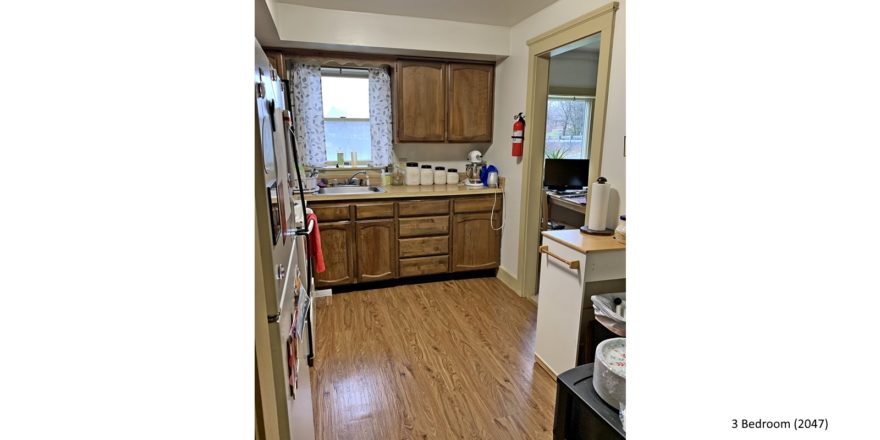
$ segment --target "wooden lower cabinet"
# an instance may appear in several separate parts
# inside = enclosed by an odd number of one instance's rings
[[[493,231],[492,220],[496,223],[495,228],[501,225],[501,213],[497,211],[493,217],[489,211],[480,213],[455,214],[453,218],[453,232],[452,272],[497,268],[500,264],[500,247],[501,231]]]
[[[397,252],[395,228],[395,223],[393,219],[377,220],[358,221],[356,225],[357,259],[357,276],[358,282],[378,281],[395,278],[397,273]]]
[[[449,259],[448,255],[442,255],[438,256],[410,258],[400,259],[400,277],[404,277],[424,275],[446,273],[449,271]]]
[[[399,241],[399,254],[400,258],[440,255],[444,255],[449,253],[449,235],[413,238],[401,238]]]
[[[449,214],[450,207],[450,200],[446,199],[440,199],[436,200],[428,199],[418,199],[414,200],[403,200],[398,203],[398,216],[402,218],[405,217],[415,217],[437,215],[445,215]]]
[[[356,280],[354,266],[355,245],[354,234],[354,223],[349,221],[340,222],[320,223],[321,246],[325,265],[325,271],[321,273],[315,273],[316,287],[320,288],[338,285],[353,284]]]
[[[437,235],[449,235],[449,216],[437,216],[435,217],[422,217],[402,219],[398,220],[399,224],[399,235],[401,238]]]
[[[417,276],[498,268],[500,264],[500,245],[501,231],[495,231],[492,226],[499,227],[502,219],[502,197],[462,196],[421,200],[406,199],[387,201],[344,202],[312,202],[310,206],[318,216],[326,272],[315,274],[316,286],[320,288]]]

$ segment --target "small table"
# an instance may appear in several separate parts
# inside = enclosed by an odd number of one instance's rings
[[[562,373],[557,378],[557,394],[553,430],[553,439],[610,440],[625,439],[626,435],[619,417],[619,411],[605,402],[596,392],[593,386],[593,363],[573,368]]]
[[[626,246],[610,236],[599,236],[587,235],[576,229],[542,232],[542,245],[538,248],[541,253],[538,304],[535,341],[535,361],[549,372],[554,377],[576,366],[594,361],[595,344],[609,335],[602,335],[603,327],[594,321],[595,316],[591,299],[591,295],[626,291]]]

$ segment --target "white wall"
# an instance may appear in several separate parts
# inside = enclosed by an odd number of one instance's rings
[[[496,70],[494,142],[485,156],[488,161],[497,165],[502,175],[507,178],[505,208],[507,212],[505,228],[502,235],[502,255],[501,268],[516,277],[519,251],[519,219],[522,185],[521,179],[522,167],[521,161],[511,156],[510,138],[512,129],[512,116],[519,112],[525,112],[528,70],[528,47],[525,41],[610,2],[607,0],[560,0],[513,26],[510,32],[509,57],[498,64]],[[623,138],[625,131],[625,49],[624,28],[625,2],[620,0],[620,7],[616,15],[612,54],[602,168],[602,174],[609,179],[619,198],[619,212],[625,212],[625,161],[623,157]],[[541,207],[535,206],[535,216]],[[528,144],[523,148],[533,148]]]
[[[464,55],[468,54],[489,55],[490,60],[507,56],[509,27],[420,18],[315,8],[276,2],[271,9],[280,39],[284,41],[314,44],[324,48],[344,49],[348,46],[367,48],[390,53],[404,54],[408,51],[432,52],[437,54]]]
[[[478,150],[484,153],[487,151],[488,144],[433,144],[429,143],[425,144],[411,143],[407,144],[394,144],[394,152],[400,160],[414,161],[423,164],[429,164],[435,166],[440,166],[457,168],[459,172],[464,172],[468,153],[472,150]]]

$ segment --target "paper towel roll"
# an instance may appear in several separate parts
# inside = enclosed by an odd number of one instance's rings
[[[588,225],[589,229],[595,231],[603,231],[606,229],[607,217],[607,212],[611,185],[607,183],[601,183],[597,182],[592,183],[589,191],[590,203],[590,207]]]

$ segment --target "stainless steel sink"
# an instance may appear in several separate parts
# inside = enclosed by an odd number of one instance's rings
[[[385,189],[380,187],[370,186],[338,185],[339,186],[320,188],[317,192],[317,194],[335,195],[350,195],[363,194],[384,193]]]

